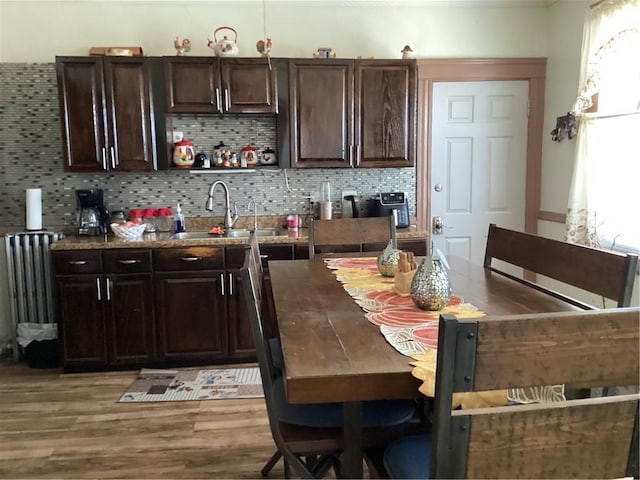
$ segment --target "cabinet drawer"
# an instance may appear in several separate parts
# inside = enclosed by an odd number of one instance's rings
[[[103,252],[104,271],[107,273],[138,273],[149,272],[151,269],[151,250],[110,250]]]
[[[166,271],[179,271],[196,270],[219,269],[224,268],[224,248],[212,247],[186,247],[182,248],[158,249],[153,251],[153,263],[155,270]]]
[[[81,250],[77,251],[56,251],[52,252],[54,267],[54,271],[56,275],[63,275],[89,273],[101,273],[102,267],[101,251],[97,250]]]

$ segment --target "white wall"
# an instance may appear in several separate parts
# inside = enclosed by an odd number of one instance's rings
[[[543,150],[542,198],[541,210],[562,213],[566,212],[571,177],[573,170],[575,140],[552,141],[549,132],[556,126],[556,117],[565,115],[572,107],[578,92],[583,21],[585,12],[591,0],[579,0],[575,1],[563,1],[555,4],[549,9],[547,65],[547,72]]]
[[[418,57],[546,56],[548,49],[545,32],[547,12],[546,7],[504,8],[486,6],[486,2],[476,2],[477,8],[418,6],[421,2],[327,1],[299,1],[266,0],[266,33],[274,40],[273,56],[308,57],[319,47],[332,47],[339,57],[374,56],[378,58],[398,58],[405,43],[411,45]],[[231,25],[237,30],[241,56],[257,56],[255,42],[264,37],[262,7],[261,1],[141,0],[116,1],[84,0],[70,1],[0,0],[0,62],[52,62],[56,55],[86,55],[91,46],[140,45],[147,55],[174,55],[173,38],[177,36],[191,38],[193,55],[208,55],[212,53],[206,45],[216,27]]]

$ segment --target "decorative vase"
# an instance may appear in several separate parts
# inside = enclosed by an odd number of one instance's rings
[[[392,239],[378,257],[377,260],[377,267],[382,276],[389,277],[394,277],[397,271],[399,258],[401,251],[395,248],[393,239]]]
[[[434,311],[440,310],[444,308],[451,297],[451,288],[448,274],[441,259],[436,256],[424,259],[414,276],[411,287],[411,296],[414,302],[420,309]]]

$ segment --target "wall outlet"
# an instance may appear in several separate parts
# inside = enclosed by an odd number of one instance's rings
[[[342,218],[352,218],[352,206],[350,201],[345,200],[346,196],[352,195],[357,198],[357,190],[341,190],[341,198]]]
[[[179,131],[174,131],[172,132],[173,138],[173,143],[175,143],[180,142],[183,138],[183,132]]]

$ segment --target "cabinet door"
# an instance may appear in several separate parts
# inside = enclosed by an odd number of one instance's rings
[[[63,365],[69,367],[105,366],[107,362],[103,308],[103,280],[100,275],[88,274],[89,275],[66,276],[60,276],[56,278],[59,297],[60,319],[60,325],[59,329],[62,345]]]
[[[165,62],[167,112],[172,113],[222,113],[222,100],[219,59],[214,57],[166,57]]]
[[[156,143],[154,127],[154,111],[152,107],[150,68],[146,59],[141,57],[125,58],[111,57],[104,60],[105,87],[108,125],[108,150],[107,155],[110,169],[124,171],[150,171],[156,169]]]
[[[267,59],[222,59],[221,68],[223,108],[225,112],[234,113],[277,113],[276,69],[271,67]]]
[[[200,271],[198,272],[164,272],[155,274],[156,321],[158,332],[158,355],[161,360],[188,361],[207,361],[225,359],[227,351],[227,328],[225,271]]]
[[[344,168],[351,167],[354,146],[353,133],[354,84],[353,80],[354,62],[350,60],[292,60],[289,64],[291,168],[302,168],[323,167]]]
[[[228,272],[227,277],[229,288],[227,295],[228,318],[229,334],[229,350],[228,355],[230,359],[240,359],[255,360],[255,348],[252,335],[251,326],[244,296],[242,278],[235,272]]]
[[[417,67],[415,61],[390,60],[388,61],[358,61],[356,68],[356,101],[355,105],[356,159],[356,167],[409,167],[415,164],[416,111],[417,107],[416,83]]]
[[[56,57],[56,66],[62,131],[64,166],[64,170],[70,172],[88,172],[107,170],[106,134],[105,130],[103,78],[102,60],[98,57]]]
[[[152,277],[151,273],[131,275],[105,275],[105,292],[107,312],[106,316],[109,365],[130,365],[152,362],[155,357],[155,333],[153,317],[153,300]]]

